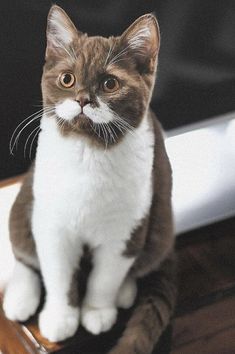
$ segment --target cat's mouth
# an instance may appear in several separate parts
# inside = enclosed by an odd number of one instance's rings
[[[82,112],[83,113],[79,113],[78,115],[73,118],[73,120],[91,120],[87,115]]]
[[[93,122],[87,115],[83,113],[79,113],[79,114],[75,116],[70,120],[66,120],[59,117],[57,117],[57,121],[58,125],[62,132],[70,132],[68,131],[74,132],[78,131],[76,132],[88,131],[92,130]]]

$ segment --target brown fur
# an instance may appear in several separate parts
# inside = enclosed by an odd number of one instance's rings
[[[35,267],[35,262],[30,262],[30,259],[37,259],[35,244],[31,231],[31,215],[33,199],[32,190],[33,178],[34,164],[28,173],[25,178],[19,193],[15,201],[11,210],[9,222],[10,240],[11,240],[13,252],[16,258],[21,261],[32,267]],[[24,253],[28,257],[26,258],[24,257]]]
[[[172,185],[170,164],[167,156],[161,131],[161,127],[154,114],[150,113],[153,124],[155,134],[155,138],[153,176],[153,186],[154,190],[152,204],[149,215],[145,218],[140,226],[133,234],[127,245],[126,254],[128,256],[136,255],[137,258],[130,272],[133,275],[139,279],[138,288],[138,299],[132,315],[121,338],[115,348],[108,354],[150,354],[173,314],[177,294],[176,275],[176,260],[173,249],[174,245],[173,226],[171,202],[171,191]]]
[[[46,61],[43,72],[42,81],[42,89],[44,105],[48,107],[53,107],[57,102],[67,98],[74,99],[82,92],[86,94],[90,98],[92,107],[99,106],[97,95],[104,102],[108,104],[113,111],[121,117],[134,128],[138,127],[145,113],[154,82],[154,75],[156,68],[156,53],[159,43],[158,30],[153,29],[155,43],[150,43],[150,48],[145,49],[150,51],[148,59],[143,60],[143,56],[133,50],[128,50],[126,54],[121,56],[116,63],[112,63],[112,59],[128,46],[128,40],[138,29],[137,22],[144,22],[151,21],[153,27],[157,27],[157,23],[152,15],[145,15],[128,29],[122,36],[105,38],[101,37],[88,37],[87,35],[77,31],[69,18],[64,12],[64,20],[66,27],[70,29],[73,38],[73,42],[70,48],[74,48],[70,57],[63,49],[53,47],[49,39],[46,54]],[[80,118],[74,118],[71,122],[65,121],[60,125],[58,121],[58,127],[63,135],[80,134],[89,138],[89,142],[103,147],[105,143],[105,138],[102,129],[97,134],[97,124],[93,123],[88,117]],[[108,75],[113,75],[118,78],[120,85],[120,89],[112,93],[106,93],[102,90],[101,85],[102,79]],[[76,85],[70,89],[63,89],[58,82],[59,75],[65,71],[73,72],[79,85]],[[115,124],[111,122],[107,124],[109,129],[114,132],[115,140],[109,139],[108,147],[121,141],[123,137],[123,132],[116,128]],[[49,35],[52,30],[50,24],[50,14],[49,12],[47,35],[50,39]],[[109,59],[108,56],[111,48],[112,54]]]
[[[98,105],[97,94],[117,113],[121,116],[134,128],[139,125],[144,116],[149,104],[155,77],[156,64],[159,39],[159,34],[156,19],[151,15],[145,15],[136,21],[122,36],[114,38],[90,37],[77,31],[71,21],[67,18],[67,25],[73,33],[73,52],[77,56],[76,60],[67,55],[63,50],[53,47],[49,39],[46,54],[46,62],[43,73],[42,84],[43,99],[45,107],[53,105],[61,99],[70,98],[75,99],[81,90],[85,90],[90,96],[93,106]],[[161,127],[153,113],[149,110],[148,117],[155,135],[153,174],[153,195],[151,208],[139,227],[133,231],[125,252],[126,257],[136,256],[136,260],[130,272],[138,279],[138,298],[132,315],[122,336],[110,354],[150,354],[154,345],[167,325],[173,313],[176,293],[175,274],[175,258],[173,252],[174,239],[171,206],[171,171],[162,136]],[[10,217],[10,232],[13,249],[15,256],[27,265],[35,267],[37,260],[35,245],[31,230],[31,211],[33,203],[33,196],[32,192],[34,165],[26,177],[12,209]],[[109,61],[127,45],[128,40],[135,32],[142,20],[145,24],[150,21],[154,34],[151,42],[147,43],[145,50],[148,54],[145,58],[137,52],[127,52],[122,60],[111,66]],[[95,125],[85,116],[84,119],[65,123],[62,128],[58,121],[58,128],[65,137],[73,134],[86,136],[90,144],[94,144],[94,148],[104,148],[104,136],[94,134]],[[68,297],[69,303],[75,306],[81,300],[81,295],[78,290],[77,281],[80,283],[80,275],[84,277],[90,269],[85,263],[81,265],[81,274],[75,273],[71,283],[71,287]],[[113,94],[108,94],[100,91],[100,79],[108,73],[118,77],[121,84],[121,89]],[[58,84],[58,77],[61,72],[68,70],[73,72],[79,85],[69,90],[61,89]],[[110,141],[110,146],[121,141],[123,134],[117,130],[117,142]],[[110,49],[115,44],[111,58],[106,60]],[[48,35],[51,29],[48,24]],[[36,260],[31,263],[30,259]]]

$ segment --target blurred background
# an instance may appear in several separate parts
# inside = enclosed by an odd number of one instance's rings
[[[139,16],[148,12],[154,12],[159,20],[161,35],[161,45],[157,81],[151,105],[168,134],[167,147],[172,164],[174,175],[174,188],[173,201],[176,212],[177,230],[181,231],[190,226],[194,228],[198,224],[194,214],[190,217],[192,208],[196,209],[200,220],[208,221],[221,218],[234,213],[235,209],[235,154],[234,150],[235,130],[234,121],[235,101],[235,0],[222,1],[218,0],[135,0],[116,1],[108,0],[99,1],[89,0],[59,0],[55,2],[65,9],[79,29],[91,35],[119,35]],[[47,15],[52,1],[12,0],[1,3],[0,16],[1,27],[0,46],[1,50],[0,65],[0,179],[11,177],[25,172],[34,157],[37,139],[33,140],[37,125],[33,123],[26,127],[22,132],[13,156],[9,152],[9,142],[14,130],[24,119],[40,109],[42,104],[40,85],[46,41],[45,34]],[[182,218],[187,221],[187,225],[182,225]],[[212,204],[215,210],[208,214]],[[222,210],[217,210],[222,205]]]

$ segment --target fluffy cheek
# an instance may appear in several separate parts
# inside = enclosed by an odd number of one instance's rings
[[[56,114],[58,117],[68,121],[71,120],[79,114],[81,113],[81,108],[79,104],[73,100],[69,99],[67,99],[61,103],[56,105],[56,109],[55,110]]]
[[[93,107],[90,105],[86,105],[83,109],[84,114],[86,114],[93,122],[97,124],[102,123],[108,123],[115,120],[115,114],[106,103],[105,103],[99,98],[97,98],[98,103],[98,107]]]
[[[147,97],[146,99],[144,93],[141,89],[133,88],[126,92],[126,93],[125,97],[118,97],[113,100],[110,104],[111,109],[116,112],[116,115],[120,117],[124,120],[128,122],[132,127],[137,127],[141,121],[144,115],[146,107],[147,107]]]
[[[95,107],[93,107],[89,104],[83,107],[83,112],[89,119],[93,121],[93,123],[99,124],[102,123],[108,123],[115,120],[115,113],[111,110],[109,106],[100,99],[98,97],[97,101],[98,105]],[[58,117],[63,119],[69,121],[76,117],[76,116],[82,112],[80,105],[75,101],[71,99],[67,99],[61,103],[56,105],[56,109],[55,110],[56,114]]]

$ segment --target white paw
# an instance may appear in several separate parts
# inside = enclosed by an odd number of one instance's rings
[[[66,306],[60,304],[56,306],[51,304],[51,306],[47,305],[45,307],[42,311],[39,316],[39,327],[41,334],[51,342],[55,342],[64,340],[74,335],[78,327],[79,321],[79,309],[77,308],[66,305]]]
[[[131,278],[127,278],[122,285],[119,291],[117,299],[117,306],[121,308],[127,309],[131,307],[134,303],[136,297],[137,291],[137,287],[136,282],[135,280]]]
[[[96,335],[100,334],[101,332],[105,332],[109,330],[114,324],[116,320],[117,316],[117,309],[113,307],[108,308],[96,308],[87,306],[83,306],[82,311],[82,319],[81,319],[83,327],[88,331],[93,334]]]
[[[31,316],[35,314],[36,311],[39,304],[40,300],[41,291],[40,282],[36,275],[34,276],[28,281],[30,279],[15,282],[11,281],[7,287],[4,297],[3,303],[3,307],[5,314],[7,318],[13,321],[24,321],[28,320]]]

